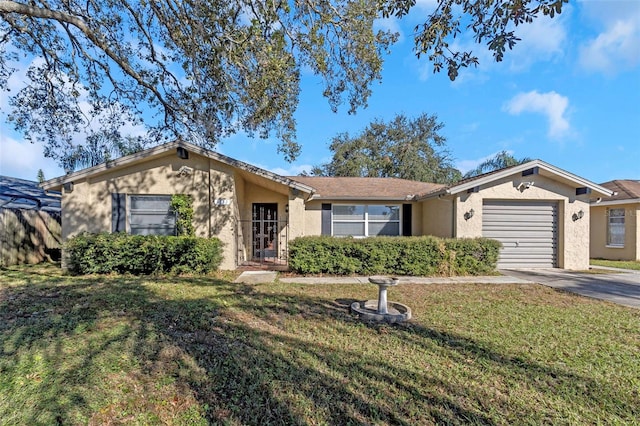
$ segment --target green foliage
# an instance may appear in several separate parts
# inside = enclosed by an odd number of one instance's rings
[[[596,266],[600,266],[617,268],[635,270],[640,270],[640,261],[628,260],[615,260],[595,259],[591,259],[589,264]]]
[[[500,243],[494,240],[484,238],[466,239],[443,239],[430,236],[422,237],[382,237],[359,239],[321,236],[297,238],[290,243],[289,264],[293,271],[304,274],[320,274],[347,275],[351,274],[368,275],[382,274],[423,276],[442,275],[446,276],[491,274],[495,272],[500,247]]]
[[[67,258],[67,267],[72,274],[107,274],[111,273],[141,275],[172,273],[176,274],[187,273],[205,274],[217,269],[222,261],[222,245],[219,239],[215,238],[208,239],[184,236],[150,236],[130,235],[123,233],[106,233],[92,234],[84,233],[68,240],[65,245],[65,254]]]
[[[366,105],[373,82],[381,79],[382,57],[398,36],[390,31],[374,28],[374,21],[379,17],[378,0],[345,0],[259,3],[235,2],[204,2],[197,0],[154,2],[96,0],[86,3],[54,0],[47,2],[0,1],[0,52],[13,59],[22,55],[41,58],[28,70],[26,87],[12,95],[10,119],[26,139],[44,142],[46,155],[70,166],[84,161],[85,149],[78,150],[73,138],[84,140],[99,135],[118,137],[124,120],[137,124],[143,120],[149,130],[147,143],[190,135],[198,143],[211,148],[223,137],[239,131],[265,138],[273,134],[281,141],[277,149],[289,160],[295,159],[301,149],[295,138],[295,111],[298,103],[302,69],[309,69],[323,81],[322,92],[333,109],[346,102],[351,113]],[[0,56],[0,89],[15,70]],[[103,157],[105,150],[89,152],[91,157]]]
[[[533,284],[402,284],[390,290],[389,299],[412,307],[413,320],[402,324],[363,324],[348,311],[351,301],[373,299],[378,293],[375,285],[294,285],[277,281],[269,284],[239,285],[231,277],[215,276],[165,277],[101,276],[68,276],[51,264],[3,268],[0,277],[0,425],[268,425],[638,425],[640,401],[640,314],[637,310]]]
[[[438,122],[435,115],[422,114],[415,119],[409,119],[401,114],[388,123],[377,120],[373,121],[362,133],[354,137],[345,132],[333,138],[330,149],[333,153],[331,162],[314,168],[312,174],[323,176],[372,177],[391,177],[435,183],[450,183],[460,179],[461,173],[454,167],[449,152],[445,149],[446,139],[439,134],[444,125]]]
[[[0,88],[5,88],[16,69],[11,61],[30,61],[24,87],[11,95],[9,119],[26,139],[45,143],[45,155],[70,168],[108,160],[113,151],[126,152],[130,146],[173,139],[189,134],[203,145],[212,148],[222,137],[240,131],[265,137],[274,134],[280,141],[278,149],[288,161],[299,155],[294,114],[299,100],[301,74],[306,68],[323,82],[321,89],[332,110],[347,102],[350,114],[367,105],[373,83],[380,80],[384,57],[399,35],[375,25],[379,17],[404,17],[416,4],[416,0],[341,0],[281,2],[204,2],[199,0],[135,1],[128,0],[79,2],[58,0],[34,1],[0,1]],[[498,62],[517,41],[515,26],[531,22],[539,15],[554,16],[568,0],[438,0],[433,10],[413,31],[416,55],[427,54],[436,72],[445,69],[454,80],[460,68],[479,63],[469,50],[460,52],[454,40],[463,30],[473,34],[476,42],[487,46]],[[131,140],[120,134],[123,122],[147,125],[145,140]],[[89,141],[83,148],[73,140]]]
[[[195,229],[193,223],[193,199],[191,195],[185,194],[175,194],[171,196],[170,207],[177,215],[176,221],[177,235],[180,236],[187,236],[191,237],[195,236]]]
[[[464,178],[468,178],[477,176],[486,173],[505,168],[525,163],[532,160],[530,158],[526,157],[518,159],[508,152],[503,150],[492,157],[483,162],[474,169],[467,172],[464,176]]]

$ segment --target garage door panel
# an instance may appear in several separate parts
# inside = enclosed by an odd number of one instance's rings
[[[519,236],[515,237],[513,236],[513,232],[506,230],[499,230],[491,232],[491,238],[502,239],[502,238],[515,241],[541,240],[546,241],[554,238],[555,232],[551,231],[521,230],[517,231]],[[486,232],[484,236],[487,236]]]
[[[528,267],[555,267],[557,263],[557,238],[558,232],[557,203],[553,202],[523,201],[489,200],[483,204],[483,236],[498,240],[503,244],[498,263],[498,267],[503,268]]]

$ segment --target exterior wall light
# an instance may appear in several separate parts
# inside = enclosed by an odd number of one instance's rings
[[[178,175],[182,177],[188,176],[192,174],[193,170],[191,167],[186,166],[182,166],[178,171]]]
[[[474,209],[470,209],[468,212],[464,213],[464,219],[467,220],[468,220],[474,216]]]
[[[584,212],[582,209],[576,213],[575,212],[572,216],[572,218],[574,222],[583,218],[584,216]]]
[[[524,192],[524,190],[531,188],[533,185],[534,187],[535,182],[531,181],[527,182],[521,182],[517,187],[518,190],[520,190],[520,192]]]

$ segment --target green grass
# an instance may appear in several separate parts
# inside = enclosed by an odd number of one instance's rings
[[[235,285],[225,276],[188,278],[66,277],[50,266],[0,269],[0,424],[227,424],[231,425],[302,424],[413,425],[422,424],[634,424],[640,416],[640,311],[532,285],[401,285],[390,290],[389,298],[411,306],[415,318],[409,323],[397,326],[362,324],[347,311],[351,301],[376,298],[377,288],[371,285]]]
[[[640,261],[629,261],[615,260],[595,259],[591,259],[590,264],[594,266],[601,266],[618,268],[636,270],[640,270]]]

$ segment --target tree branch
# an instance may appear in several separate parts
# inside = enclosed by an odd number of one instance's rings
[[[63,12],[45,9],[8,0],[0,0],[0,15],[13,14],[18,14],[70,24],[79,30],[97,47],[116,63],[120,66],[122,70],[139,84],[154,94],[160,103],[164,106],[167,111],[175,112],[176,108],[164,99],[163,95],[152,85],[145,80],[125,59],[118,56],[108,45],[103,36],[98,34],[83,20],[73,15]]]

